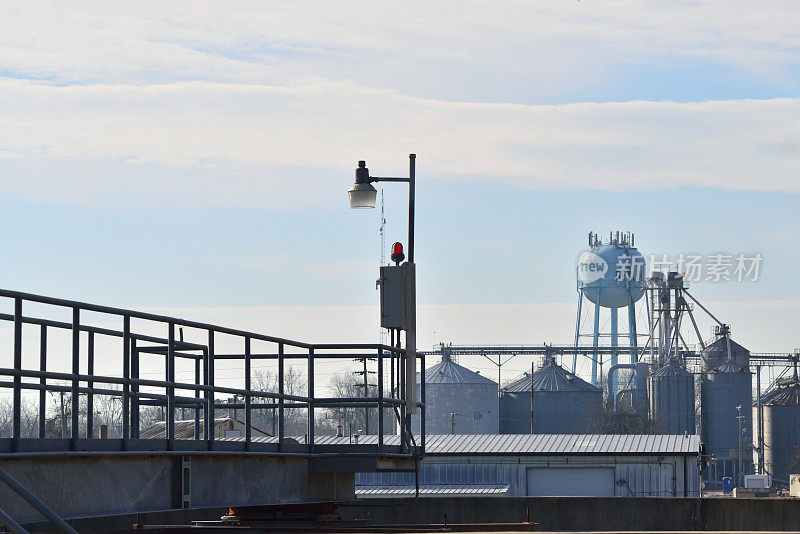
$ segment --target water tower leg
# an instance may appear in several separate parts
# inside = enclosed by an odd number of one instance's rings
[[[611,333],[611,345],[615,347],[618,346],[618,308],[610,308],[611,319],[610,323]],[[612,377],[609,394],[612,401],[612,405],[616,405],[616,395],[618,388],[618,374],[613,374]],[[611,357],[611,366],[617,365],[618,361],[618,355],[616,352],[612,352]]]
[[[580,330],[582,314],[582,308],[583,292],[578,290],[578,301],[577,314],[575,336],[575,341],[574,345],[579,346]],[[576,372],[577,358],[577,351],[573,356],[572,369],[572,373],[575,374]]]
[[[598,304],[594,304],[594,313],[593,336],[593,347],[598,347],[599,343],[600,311],[600,307]],[[599,361],[598,360],[599,356],[597,352],[593,352],[592,371],[592,384],[596,386],[599,384],[597,374]]]
[[[638,345],[635,307],[634,302],[628,305],[629,340],[629,345],[632,347],[637,347]],[[638,359],[637,353],[632,351],[630,354],[631,359],[629,363],[633,364],[637,363]]]

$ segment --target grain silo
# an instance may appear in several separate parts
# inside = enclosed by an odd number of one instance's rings
[[[498,387],[497,383],[452,361],[449,351],[443,351],[442,360],[425,371],[426,392],[425,397],[425,435],[438,434],[497,434],[499,427],[498,398]],[[420,432],[418,415],[413,415],[412,420],[412,430],[415,434]],[[418,374],[417,395],[421,399]]]
[[[701,352],[701,368],[703,372],[707,372],[718,367],[729,360],[744,369],[749,369],[749,360],[750,354],[749,350],[730,339],[729,335],[727,335],[727,327],[723,327],[717,334],[719,336],[715,341],[704,348]]]
[[[564,369],[556,363],[553,357],[546,359],[541,368],[531,375],[526,373],[503,388],[501,396],[500,432],[504,434],[556,434],[593,433],[597,422],[602,413],[602,390],[590,384]]]
[[[650,408],[650,416],[653,423],[653,431],[657,434],[675,434],[679,435],[695,433],[695,405],[694,376],[683,368],[676,361],[672,361],[655,372],[648,378],[648,385]]]
[[[767,473],[771,474],[775,481],[788,485],[789,473],[800,473],[800,383],[795,375],[795,379],[789,379],[781,384],[762,398],[763,423],[764,466]],[[753,416],[757,418],[757,406],[753,407]]]
[[[750,471],[752,434],[752,386],[751,373],[747,369],[729,360],[707,373],[701,383],[701,429],[702,441],[707,445],[708,453],[716,459],[713,478],[717,480],[724,476],[732,476],[739,474],[738,461],[740,446],[742,450],[744,475]],[[742,431],[740,442],[739,427]],[[742,419],[738,418],[741,413]]]

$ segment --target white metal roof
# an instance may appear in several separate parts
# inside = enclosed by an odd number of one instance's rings
[[[604,434],[517,434],[479,435],[426,435],[426,455],[468,455],[472,454],[489,455],[570,455],[593,454],[699,454],[700,437],[696,435],[634,435]],[[318,436],[314,439],[316,444],[342,444],[351,442],[349,437]],[[377,435],[359,436],[359,444],[377,444]],[[399,445],[399,436],[385,436],[385,445]],[[419,445],[419,435],[414,438]]]
[[[420,484],[419,489],[420,495],[452,495],[469,496],[504,495],[509,491],[509,484]],[[415,485],[356,485],[355,494],[359,497],[399,497],[414,496],[416,492]]]

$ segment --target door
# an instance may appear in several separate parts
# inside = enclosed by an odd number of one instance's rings
[[[527,496],[580,496],[613,497],[615,493],[615,480],[613,468],[563,467],[565,468],[527,468]]]

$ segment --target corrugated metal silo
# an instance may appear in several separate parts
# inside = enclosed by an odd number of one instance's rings
[[[683,368],[676,362],[672,361],[659,369],[649,377],[648,384],[650,407],[650,416],[652,420],[654,433],[659,434],[695,434],[695,426],[694,376]]]
[[[442,359],[439,363],[427,369],[425,373],[426,391],[425,434],[497,434],[499,429],[498,396],[498,387],[497,383],[452,361],[448,352],[444,352]],[[420,433],[419,417],[415,414],[412,418],[412,432]],[[418,375],[417,393],[420,394],[419,379]]]
[[[504,434],[554,434],[593,433],[597,422],[602,412],[602,391],[556,364],[555,359],[550,358],[532,375],[526,373],[502,389],[501,397],[500,432]]]
[[[776,480],[786,483],[789,479],[789,474],[798,472],[800,456],[800,383],[794,380],[777,388],[762,398],[764,424],[763,428],[764,436],[764,467]],[[755,406],[752,414],[757,417]]]
[[[730,359],[738,366],[749,370],[749,360],[750,354],[749,350],[738,344],[725,335],[721,335],[716,340],[701,351],[701,366],[703,372],[708,372],[718,367]],[[728,341],[730,341],[730,358],[728,356]]]
[[[741,415],[745,417],[742,422],[744,456],[747,460],[745,466],[750,465],[749,446],[752,441],[752,388],[751,373],[746,369],[729,360],[707,373],[701,384],[701,429],[702,441],[707,444],[708,452],[720,460],[737,458],[739,448],[739,423],[737,406],[742,406]]]

